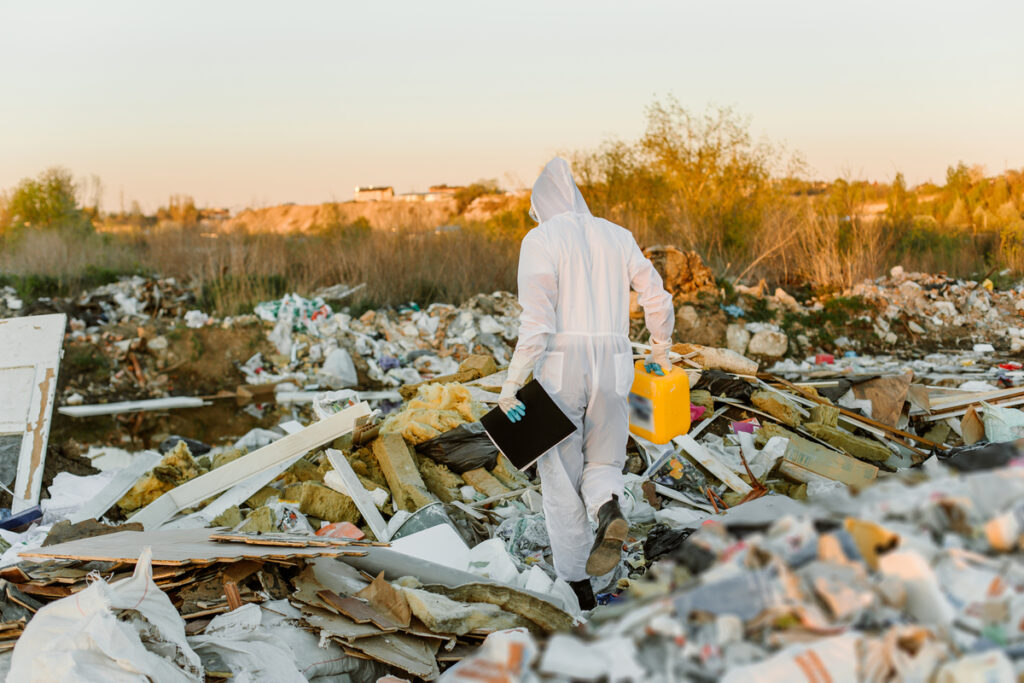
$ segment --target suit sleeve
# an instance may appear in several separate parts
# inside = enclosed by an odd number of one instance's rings
[[[638,302],[644,310],[646,326],[650,333],[652,343],[659,344],[670,343],[674,326],[674,309],[671,295],[664,289],[663,280],[648,258],[646,258],[634,239],[632,243],[628,266],[631,287],[638,293]]]
[[[547,347],[548,338],[556,332],[555,306],[557,301],[558,283],[557,269],[549,254],[541,235],[535,230],[527,234],[521,245],[518,274],[519,301],[522,308],[517,344],[508,371],[509,380],[521,386],[532,371],[536,362]]]

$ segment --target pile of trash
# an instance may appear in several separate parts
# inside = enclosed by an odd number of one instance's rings
[[[809,295],[802,301],[779,287],[772,293],[764,281],[755,286],[735,285],[731,296],[700,290],[697,294],[682,287],[672,292],[677,305],[676,338],[711,346],[725,346],[739,353],[767,360],[808,354],[847,355],[891,353],[906,359],[938,351],[983,348],[990,352],[1017,353],[1024,349],[1024,283],[1000,291],[987,279],[980,282],[924,273],[908,273],[897,265],[887,277],[864,281],[843,292],[824,296]],[[685,262],[684,254],[670,248],[657,248],[679,262]],[[642,322],[642,309],[634,308],[633,319]]]
[[[809,355],[776,322],[735,322],[759,296],[782,323],[826,306],[748,291],[729,312],[729,344],[676,343],[670,358],[689,375],[691,428],[664,445],[633,436],[627,446],[623,511],[631,527],[618,567],[591,582],[600,606],[586,613],[552,566],[540,484],[533,470],[518,471],[484,433],[479,419],[496,404],[515,337],[519,305],[507,294],[482,295],[462,306],[407,307],[352,316],[339,305],[357,289],[340,286],[308,298],[291,295],[258,305],[252,315],[213,320],[191,308],[152,327],[144,315],[108,304],[106,323],[72,319],[64,342],[116,350],[113,376],[139,387],[138,400],[85,406],[83,386],[71,386],[54,400],[31,390],[41,379],[14,374],[42,416],[55,404],[65,416],[203,407],[220,398],[287,406],[276,423],[209,444],[184,431],[138,451],[93,442],[83,455],[99,474],[57,473],[43,498],[21,479],[41,476],[47,426],[27,425],[17,450],[0,451],[15,508],[0,523],[0,667],[13,679],[93,680],[132,673],[158,680],[245,679],[386,681],[573,680],[1014,680],[1024,669],[1024,468],[1024,365],[1001,353],[1012,346],[1020,292],[895,272],[857,294],[898,303],[894,288],[910,297],[898,317],[869,307],[862,325],[885,344],[879,319],[974,330],[972,345],[904,357],[811,346]],[[239,358],[222,396],[176,396],[157,378],[172,375],[180,328],[200,333],[250,331],[259,341],[241,344],[257,352]],[[718,294],[699,262],[664,247],[657,255],[678,295],[679,317]],[[58,375],[58,335],[46,363],[34,358],[41,377]],[[965,320],[945,320],[940,304],[951,301]],[[986,327],[976,327],[972,314],[988,301]]]
[[[397,388],[458,372],[460,363],[472,354],[485,353],[500,364],[508,363],[517,333],[519,307],[515,297],[507,293],[477,296],[460,307],[435,303],[424,310],[413,304],[395,309],[370,310],[357,317],[331,308],[361,288],[332,288],[307,299],[295,294],[258,304],[252,314],[216,319],[192,307],[171,318],[166,307],[152,311],[151,301],[118,293],[117,308],[95,292],[49,308],[71,312],[65,352],[74,361],[73,374],[63,383],[60,404],[70,406],[136,402],[182,395],[182,391],[202,392],[189,398],[260,398],[288,404],[308,404],[319,391],[354,388],[373,393],[368,398],[388,410],[402,401]],[[201,362],[212,344],[221,347],[222,362],[211,367]],[[105,414],[101,409],[67,413],[75,416]],[[103,308],[80,307],[80,299]],[[106,413],[132,412],[120,408]]]

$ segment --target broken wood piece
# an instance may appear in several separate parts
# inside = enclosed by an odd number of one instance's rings
[[[783,458],[815,473],[844,483],[854,487],[862,487],[877,477],[878,468],[855,458],[815,443],[773,423],[769,423],[762,426],[758,433],[757,439],[766,441],[773,436],[781,436],[790,440]]]
[[[237,583],[230,580],[224,581],[224,594],[227,600],[229,611],[237,609],[243,605]]]
[[[341,492],[351,497],[365,522],[366,522],[377,541],[386,542],[390,539],[387,525],[368,492],[361,482],[343,453],[337,450],[328,448],[325,453],[331,465],[341,478],[346,490]]]
[[[194,506],[210,497],[281,463],[301,455],[351,431],[357,419],[370,413],[367,403],[360,403],[327,418],[314,423],[297,433],[285,436],[265,446],[187,482],[164,494],[135,514],[128,520],[142,523],[146,529],[156,528],[167,521],[180,510]]]
[[[745,482],[735,473],[723,464],[702,445],[696,441],[689,435],[683,435],[673,439],[673,443],[681,448],[697,462],[732,490],[741,495],[747,495],[752,490],[750,485]]]
[[[935,449],[946,450],[946,446],[916,435],[884,424],[836,405],[841,414],[851,421],[872,426],[887,433],[897,435]],[[763,374],[758,377],[779,383],[800,392],[800,389],[787,380],[768,374]],[[831,405],[826,399],[819,397],[815,400],[819,403]]]

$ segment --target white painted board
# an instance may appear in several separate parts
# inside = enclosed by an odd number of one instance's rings
[[[40,492],[53,404],[66,322],[65,314],[53,314],[0,320],[0,397],[0,434],[21,435],[12,506],[12,510],[15,514],[38,503]]]

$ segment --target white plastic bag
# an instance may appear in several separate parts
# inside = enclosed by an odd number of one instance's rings
[[[1004,408],[993,406],[983,402],[980,413],[985,430],[986,439],[991,443],[1001,443],[1024,438],[1024,411],[1014,408]]]
[[[189,641],[207,665],[222,662],[233,674],[232,680],[238,683],[255,683],[259,681],[274,681],[284,683],[303,683],[307,680],[298,669],[292,651],[276,637],[261,629],[262,616],[260,607],[253,602],[232,611],[216,616],[207,627],[203,635],[190,637]],[[211,669],[220,669],[214,665]]]
[[[199,658],[186,641],[184,623],[168,597],[152,580],[151,564],[152,552],[147,548],[140,556],[133,577],[111,584],[99,579],[83,591],[46,605],[35,615],[16,645],[7,682],[24,683],[30,681],[60,681],[64,683],[85,683],[153,680],[163,683],[203,681],[203,670]],[[128,616],[117,616],[123,610]]]

